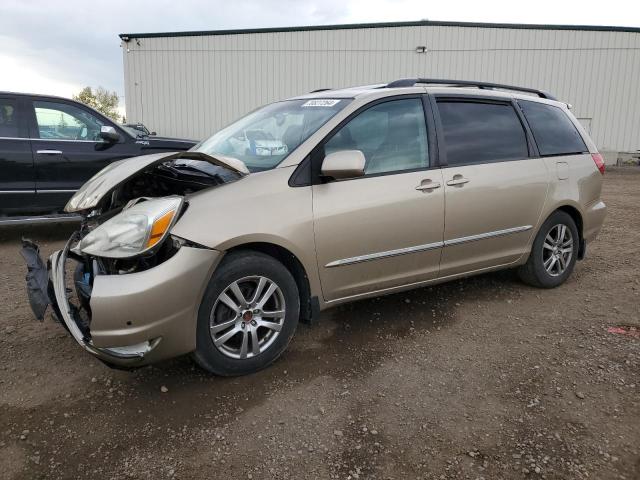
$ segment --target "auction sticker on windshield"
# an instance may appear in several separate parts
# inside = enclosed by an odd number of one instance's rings
[[[315,100],[310,100],[306,102],[301,106],[303,107],[331,107],[335,105],[341,101],[337,99],[313,99]]]

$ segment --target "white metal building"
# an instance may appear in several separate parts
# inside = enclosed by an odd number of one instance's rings
[[[121,34],[124,62],[126,117],[128,122],[142,122],[160,134],[199,139],[205,138],[229,122],[260,105],[320,88],[334,88],[362,84],[383,83],[405,77],[419,77],[475,80],[532,87],[548,91],[573,106],[574,113],[591,133],[601,151],[632,151],[640,149],[640,28],[471,23],[420,21],[412,22],[193,32]]]

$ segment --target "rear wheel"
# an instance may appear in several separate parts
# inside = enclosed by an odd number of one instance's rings
[[[555,211],[543,224],[534,241],[530,255],[526,264],[519,268],[518,272],[521,279],[527,284],[541,288],[552,288],[564,283],[573,271],[577,257],[579,242],[579,233],[574,221],[570,215],[562,211]]]
[[[299,296],[297,286],[290,272],[279,262],[270,256],[250,250],[229,253],[217,269],[208,286],[200,308],[198,318],[195,359],[200,366],[214,374],[227,376],[248,374],[266,367],[278,358],[286,348],[294,334],[299,318]]]

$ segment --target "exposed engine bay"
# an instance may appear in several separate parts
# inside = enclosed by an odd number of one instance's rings
[[[182,152],[173,154],[156,154],[128,159],[110,165],[90,179],[69,201],[65,210],[80,213],[84,217],[79,228],[70,238],[67,247],[67,272],[72,275],[76,300],[74,310],[75,323],[88,338],[91,315],[90,302],[94,279],[100,275],[124,275],[148,270],[168,260],[184,245],[197,246],[184,239],[170,235],[170,229],[188,208],[189,196],[204,189],[215,188],[238,180],[248,173],[242,162],[231,158],[220,160],[198,152]],[[39,319],[43,318],[47,305],[51,303],[51,292],[46,291],[47,268],[39,256],[38,247],[33,242],[23,240],[23,256],[27,262],[33,288],[30,295],[34,312]]]
[[[77,238],[78,242],[96,228],[120,213],[149,200],[163,197],[178,196],[186,198],[173,223],[188,207],[188,196],[201,190],[220,186],[240,179],[243,174],[221,165],[205,160],[191,158],[188,151],[161,162],[155,163],[140,171],[115,187],[97,203],[96,207],[89,211],[81,225]],[[81,273],[76,276],[76,284],[80,293],[84,288],[82,278],[91,278],[97,274],[124,274],[149,269],[171,257],[185,241],[169,236],[163,242],[144,254],[127,258],[114,258],[83,255],[79,248],[71,248],[76,260],[81,260],[84,265]]]
[[[153,163],[135,174],[102,195],[102,197],[90,211],[85,211],[88,217],[98,216],[108,218],[125,208],[146,199],[174,195],[185,196],[204,189],[225,184],[241,178],[242,174],[229,168],[200,159],[190,158],[188,151],[181,154],[173,155],[167,160],[157,163]]]
[[[112,210],[116,208],[126,206],[130,201],[143,200],[152,197],[159,197],[171,195],[179,195],[184,196],[203,189],[224,184],[239,178],[238,174],[222,167],[199,160],[174,159],[162,163],[140,173],[127,181],[116,189],[111,195],[107,204],[102,206],[107,210]]]

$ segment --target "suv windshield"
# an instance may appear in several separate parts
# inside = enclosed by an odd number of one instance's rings
[[[151,132],[147,129],[145,125],[141,124],[124,124],[124,126],[134,130],[138,131],[147,136],[151,134]]]
[[[137,129],[130,127],[126,125],[120,125],[120,126],[124,131],[130,135],[135,138],[144,137],[147,135],[143,132]]]
[[[212,156],[219,155],[234,157],[243,161],[250,171],[254,172],[273,168],[332,117],[350,103],[352,99],[304,99],[302,100],[290,100],[271,104],[256,110],[218,132],[208,139],[195,146],[191,150],[205,153]]]

